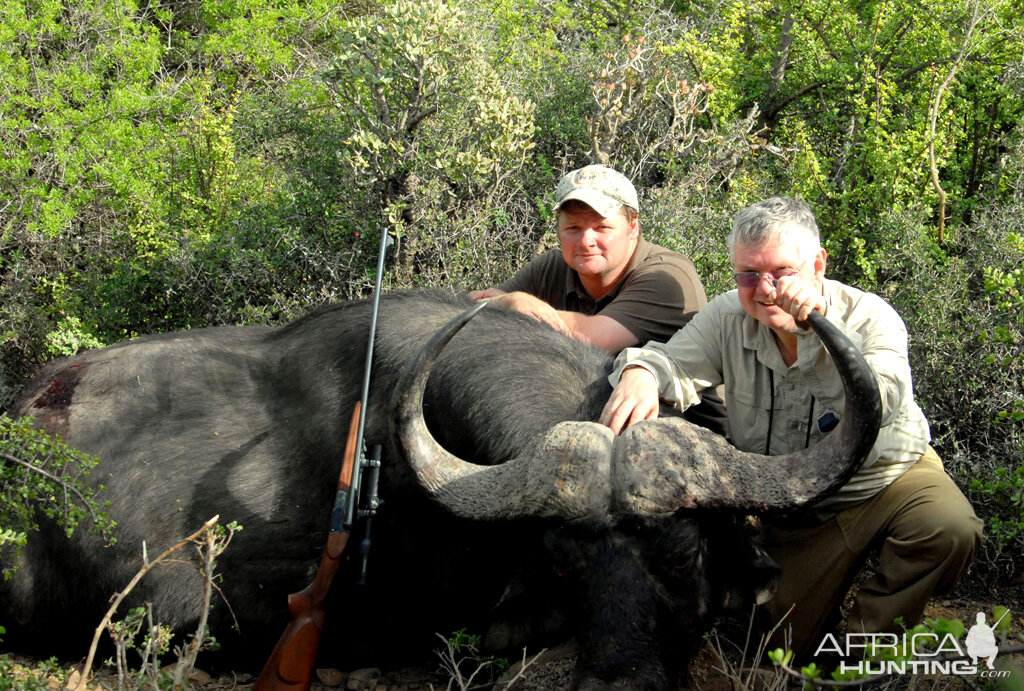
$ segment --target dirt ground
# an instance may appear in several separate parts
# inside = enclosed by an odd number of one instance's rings
[[[766,664],[760,671],[742,671],[738,657],[713,634],[690,666],[688,682],[680,691],[731,691],[800,688],[800,683]],[[421,691],[463,688],[449,675],[442,672],[439,657],[437,665],[383,670],[370,668],[341,670],[327,668],[316,670],[311,686],[312,691]],[[570,688],[577,652],[572,641],[546,652],[525,671],[510,688],[506,684],[520,667],[515,663],[495,688],[517,691],[562,691]],[[924,615],[929,618],[959,619],[969,625],[979,611],[990,612],[993,607],[1000,604],[1011,608],[1013,642],[1020,644],[1024,639],[1024,588],[1015,588],[992,601],[977,599],[934,600]],[[257,680],[253,674],[229,673],[212,677],[201,670],[201,658],[191,686],[202,691],[248,691]],[[1000,657],[1000,664],[1015,666],[1018,686],[984,686],[973,680],[950,676],[944,679],[929,679],[929,689],[963,689],[986,688],[1024,689],[1024,653]],[[118,677],[109,669],[101,669],[87,687],[92,691],[118,689]],[[53,691],[68,687],[54,678],[47,687]],[[14,689],[28,687],[11,679]],[[32,664],[31,660],[22,659],[23,664]],[[465,667],[467,677],[472,667]],[[72,665],[65,672],[71,673]]]

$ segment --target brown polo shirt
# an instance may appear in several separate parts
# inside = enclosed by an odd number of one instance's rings
[[[506,292],[522,291],[535,296],[557,309],[592,315],[598,314],[609,317],[623,325],[643,344],[649,341],[665,342],[688,322],[707,301],[704,288],[691,261],[680,254],[641,239],[622,278],[607,295],[595,300],[586,292],[576,271],[567,265],[559,249],[552,250],[535,258],[499,287]]]
[[[599,314],[613,318],[628,329],[642,345],[652,341],[665,343],[692,318],[707,302],[705,290],[691,261],[678,253],[648,242],[641,238],[624,275],[608,294],[596,301],[585,290],[576,271],[567,265],[559,248],[549,251],[531,261],[507,281],[497,287],[507,292],[522,291],[535,296],[557,309],[592,315]],[[700,403],[687,409],[682,416],[725,437],[726,411],[718,393],[713,390],[702,391]]]

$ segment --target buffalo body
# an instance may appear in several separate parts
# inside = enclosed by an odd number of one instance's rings
[[[33,415],[38,424],[102,459],[91,480],[105,485],[118,542],[109,547],[80,529],[71,539],[43,520],[40,535],[31,535],[14,578],[0,586],[0,613],[14,643],[38,636],[52,646],[55,631],[65,632],[79,655],[112,594],[122,588],[139,568],[143,542],[153,555],[216,515],[244,526],[220,560],[222,591],[240,625],[241,640],[226,630],[231,618],[225,605],[214,608],[213,632],[259,667],[287,619],[285,596],[309,583],[323,543],[351,412],[360,392],[371,305],[363,300],[320,309],[284,327],[221,327],[140,338],[52,363],[30,384],[13,414]],[[737,527],[735,507],[704,506],[648,512],[605,510],[567,517],[546,513],[507,520],[474,520],[439,504],[390,437],[391,398],[403,373],[434,333],[474,303],[462,295],[414,292],[385,295],[381,302],[365,439],[385,446],[380,493],[384,502],[373,524],[368,586],[354,586],[351,563],[335,583],[322,654],[339,658],[398,653],[462,626],[490,627],[490,642],[499,648],[575,634],[581,642],[580,686],[665,689],[725,603],[745,607],[773,576],[776,568]],[[512,461],[559,422],[595,420],[609,394],[609,356],[513,312],[486,308],[442,350],[429,375],[421,411],[434,438],[452,454],[486,467]],[[191,566],[158,568],[143,581],[134,599],[152,602],[158,619],[183,630],[199,617],[199,578]],[[345,558],[355,562],[358,533]]]

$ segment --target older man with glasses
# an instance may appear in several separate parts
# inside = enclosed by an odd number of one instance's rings
[[[929,424],[914,399],[907,349],[908,333],[899,315],[877,296],[825,278],[827,252],[821,247],[815,218],[806,204],[787,198],[773,198],[744,209],[736,217],[728,242],[737,288],[714,299],[666,343],[624,350],[610,379],[615,387],[600,419],[617,433],[624,427],[658,415],[659,398],[684,409],[694,403],[702,390],[724,384],[730,442],[742,450],[770,455],[786,454],[816,443],[837,425],[846,398],[836,369],[817,337],[799,326],[815,309],[845,332],[874,370],[882,398],[883,420],[876,444],[854,476],[834,495],[805,512],[763,521],[765,549],[784,567],[774,599],[764,607],[769,626],[787,617],[779,631],[792,630],[792,648],[807,661],[837,620],[844,596],[869,552],[879,549],[878,570],[858,588],[847,623],[847,633],[896,632],[919,621],[931,595],[951,589],[967,568],[980,542],[981,521],[947,474],[930,444]]]

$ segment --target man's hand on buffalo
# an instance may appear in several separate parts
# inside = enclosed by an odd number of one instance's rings
[[[573,332],[554,308],[539,298],[522,291],[505,292],[495,288],[489,288],[484,290],[471,292],[470,296],[478,300],[485,299],[497,305],[522,313],[550,326],[563,333],[573,336]]]
[[[657,381],[654,374],[644,367],[634,366],[626,369],[601,413],[600,422],[609,427],[617,434],[623,429],[643,420],[657,418],[660,406]]]
[[[495,287],[489,287],[489,288],[473,291],[469,291],[468,295],[473,299],[478,300],[488,300],[507,294],[506,292]]]

